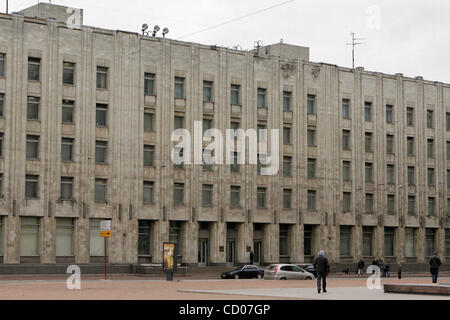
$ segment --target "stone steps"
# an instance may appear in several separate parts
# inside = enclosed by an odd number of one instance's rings
[[[403,284],[384,284],[384,292],[386,293],[421,294],[450,295],[450,284],[442,285],[441,284],[437,285]]]

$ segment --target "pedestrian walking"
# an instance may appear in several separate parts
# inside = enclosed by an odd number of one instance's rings
[[[401,279],[402,271],[402,265],[400,261],[397,262],[398,270],[398,279]]]
[[[250,264],[253,265],[254,259],[254,254],[252,250],[250,253],[249,259],[250,257]]]
[[[362,258],[361,259],[358,263],[358,276],[361,276],[364,272],[365,263],[364,262]]]
[[[441,264],[441,261],[439,257],[436,252],[435,252],[433,256],[431,257],[430,262],[430,270],[432,277],[432,281],[433,283],[437,283],[438,274],[439,272],[439,268]]]
[[[379,266],[381,270],[382,276],[384,276],[385,278],[386,274],[385,265],[383,260],[381,258],[379,261]]]
[[[318,293],[321,293],[321,282],[322,280],[322,284],[323,292],[326,293],[327,292],[326,287],[326,278],[329,272],[329,265],[328,260],[323,250],[319,251],[318,255],[314,260],[313,264],[316,270],[317,274],[317,287]]]
[[[390,263],[388,260],[387,263],[385,265],[385,275],[386,277],[390,277]]]

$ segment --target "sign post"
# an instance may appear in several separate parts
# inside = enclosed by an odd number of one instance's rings
[[[100,236],[104,238],[104,267],[105,281],[107,278],[107,240],[106,242],[107,237],[111,237],[111,220],[102,220],[100,224]]]
[[[176,267],[176,250],[175,243],[171,242],[164,242],[163,245],[163,271],[166,272],[166,280],[169,281],[173,281],[173,276],[174,270]]]

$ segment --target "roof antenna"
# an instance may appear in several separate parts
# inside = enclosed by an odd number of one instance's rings
[[[352,69],[355,69],[355,57],[354,59],[355,47],[357,45],[364,44],[366,44],[362,42],[358,42],[356,41],[366,40],[363,38],[355,38],[355,33],[353,32],[351,32],[352,39],[352,43],[347,43],[347,45],[352,45]]]

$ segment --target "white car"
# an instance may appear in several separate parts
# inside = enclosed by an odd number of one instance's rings
[[[315,278],[313,274],[303,269],[296,265],[290,264],[273,264],[269,265],[265,271],[264,279],[285,280],[292,280],[296,279],[307,280],[311,280]]]

